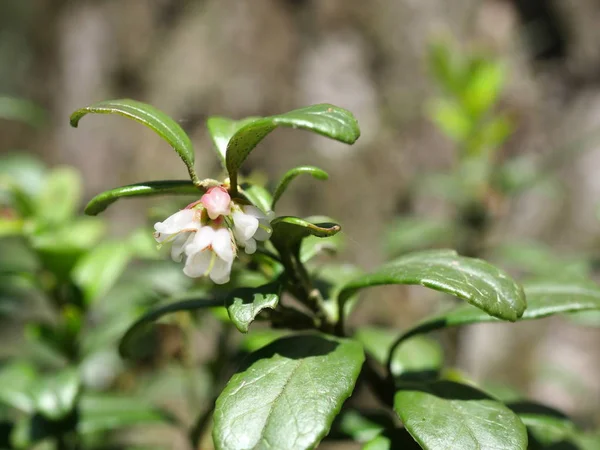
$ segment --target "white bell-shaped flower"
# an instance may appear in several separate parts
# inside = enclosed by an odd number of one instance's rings
[[[257,245],[256,241],[267,241],[272,233],[272,229],[268,218],[261,210],[253,206],[248,205],[236,208],[231,216],[234,224],[233,230],[236,240],[240,246],[244,247],[246,254],[252,254],[256,251]]]
[[[235,246],[230,231],[226,228],[214,228],[210,226],[203,226],[195,234],[191,242],[185,244],[185,252],[187,257],[184,269],[184,273],[188,276],[193,278],[208,275],[215,284],[224,284],[229,282],[232,264],[235,257]]]
[[[171,257],[176,261],[181,261],[185,246],[190,242],[193,237],[195,232],[200,228],[200,223],[197,210],[191,209],[183,209],[172,215],[162,222],[159,222],[154,225],[154,237],[159,244],[172,242]]]

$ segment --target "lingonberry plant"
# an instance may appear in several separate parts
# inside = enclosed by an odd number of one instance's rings
[[[539,280],[524,287],[500,269],[483,260],[460,255],[452,250],[427,250],[405,254],[366,274],[348,265],[315,265],[315,256],[327,249],[335,249],[340,226],[330,219],[281,216],[272,211],[292,179],[305,172],[323,180],[328,174],[315,167],[298,167],[287,172],[272,194],[263,186],[245,182],[238,172],[251,151],[276,127],[291,127],[311,131],[350,145],[360,137],[357,121],[350,112],[329,104],[316,105],[273,116],[235,121],[220,117],[209,118],[207,124],[216,152],[228,175],[224,180],[200,179],[194,167],[194,151],[190,139],[176,122],[150,105],[130,100],[105,101],[76,111],[70,121],[74,127],[88,113],[121,114],[151,128],[170,144],[186,165],[191,180],[150,181],[113,189],[97,195],[86,207],[86,214],[97,215],[117,200],[131,196],[194,195],[196,200],[155,225],[154,237],[161,246],[170,245],[172,259],[181,262],[183,271],[188,277],[212,280],[212,285],[201,280],[202,289],[148,311],[127,330],[120,343],[120,354],[126,358],[135,355],[163,316],[175,312],[221,307],[228,312],[222,319],[247,334],[253,321],[261,321],[270,330],[261,343],[248,346],[253,351],[237,364],[237,368],[210,408],[203,408],[190,434],[195,446],[210,427],[216,449],[313,449],[329,434],[343,435],[365,443],[364,449],[424,448],[429,449],[526,449],[543,448],[565,441],[587,446],[583,436],[567,418],[548,408],[525,402],[506,404],[465,380],[442,371],[442,350],[422,334],[435,330],[480,322],[530,320],[556,314],[600,308],[600,288],[588,281]],[[386,284],[419,285],[455,296],[466,303],[443,314],[425,320],[395,337],[370,328],[349,329],[345,323],[363,289]],[[357,384],[369,386],[380,402],[382,415],[367,417],[347,402]]]

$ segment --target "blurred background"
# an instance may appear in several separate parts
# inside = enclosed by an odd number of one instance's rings
[[[69,165],[82,172],[84,202],[103,189],[150,179],[187,178],[186,168],[164,142],[139,124],[116,117],[95,116],[83,119],[78,129],[70,128],[69,115],[76,109],[101,100],[126,97],[150,103],[173,116],[193,138],[199,177],[216,177],[221,171],[204,124],[211,114],[236,118],[280,113],[309,104],[327,102],[347,108],[357,116],[363,135],[352,148],[295,130],[277,130],[253,152],[244,170],[257,179],[278,179],[287,169],[300,164],[318,165],[331,174],[327,183],[306,179],[281,201],[279,213],[327,214],[340,222],[347,244],[341,257],[366,270],[409,249],[448,246],[494,261],[519,277],[558,272],[598,276],[600,179],[600,3],[596,0],[321,0],[1,0],[0,5],[0,153],[31,152],[49,166]],[[522,392],[579,417],[586,425],[600,425],[600,330],[597,315],[510,325],[494,324],[470,327],[455,336],[455,365],[475,381],[513,385]],[[359,306],[352,323],[369,322],[401,329],[435,310],[442,300],[419,289],[377,288]],[[109,235],[124,236],[147,223],[147,209],[157,201],[121,201],[106,212]],[[486,98],[479,106],[468,100]],[[15,106],[13,99],[29,101]]]

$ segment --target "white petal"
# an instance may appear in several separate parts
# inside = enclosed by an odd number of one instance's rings
[[[261,241],[265,241],[269,239],[272,233],[272,228],[268,220],[264,219],[259,221],[259,226],[256,232],[253,237],[257,240]]]
[[[221,228],[216,230],[212,241],[212,247],[215,253],[223,260],[229,262],[233,261],[235,255],[234,254],[233,245],[230,232],[227,228]]]
[[[191,243],[187,244],[185,248],[185,252],[188,256],[201,251],[210,246],[214,237],[215,232],[212,228],[208,226],[200,227],[200,230],[196,232],[194,238]]]
[[[232,262],[225,261],[220,259],[217,259],[214,264],[212,269],[210,273],[210,277],[213,282],[217,284],[224,284],[230,281],[230,275],[232,264]]]
[[[255,253],[257,246],[257,245],[255,240],[251,238],[245,242],[245,251],[247,254],[251,254]]]
[[[256,207],[255,206],[247,205],[242,208],[245,214],[250,215],[258,219],[266,219],[267,217],[263,211]]]
[[[209,250],[205,250],[203,251],[197,252],[187,258],[186,263],[183,270],[184,274],[190,277],[195,278],[199,277],[204,276],[210,267],[213,258],[217,259],[213,252]]]
[[[165,221],[156,223],[154,226],[155,230],[159,233],[168,235],[177,233],[181,231],[189,225],[190,225],[194,222],[195,210],[191,209],[185,209],[177,212],[166,219]]]
[[[237,234],[241,239],[243,241],[250,239],[255,233],[259,226],[259,222],[257,218],[251,215],[247,214],[237,211],[233,215],[234,226]]]
[[[174,261],[179,262],[182,260],[183,253],[185,252],[185,247],[193,241],[194,237],[194,233],[189,232],[179,233],[175,239],[172,244],[171,252],[171,256]]]

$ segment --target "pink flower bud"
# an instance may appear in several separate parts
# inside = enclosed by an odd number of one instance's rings
[[[213,220],[217,219],[221,215],[230,215],[230,210],[231,198],[226,189],[222,187],[218,186],[209,188],[205,194],[201,197],[200,201],[206,209],[209,217]]]

